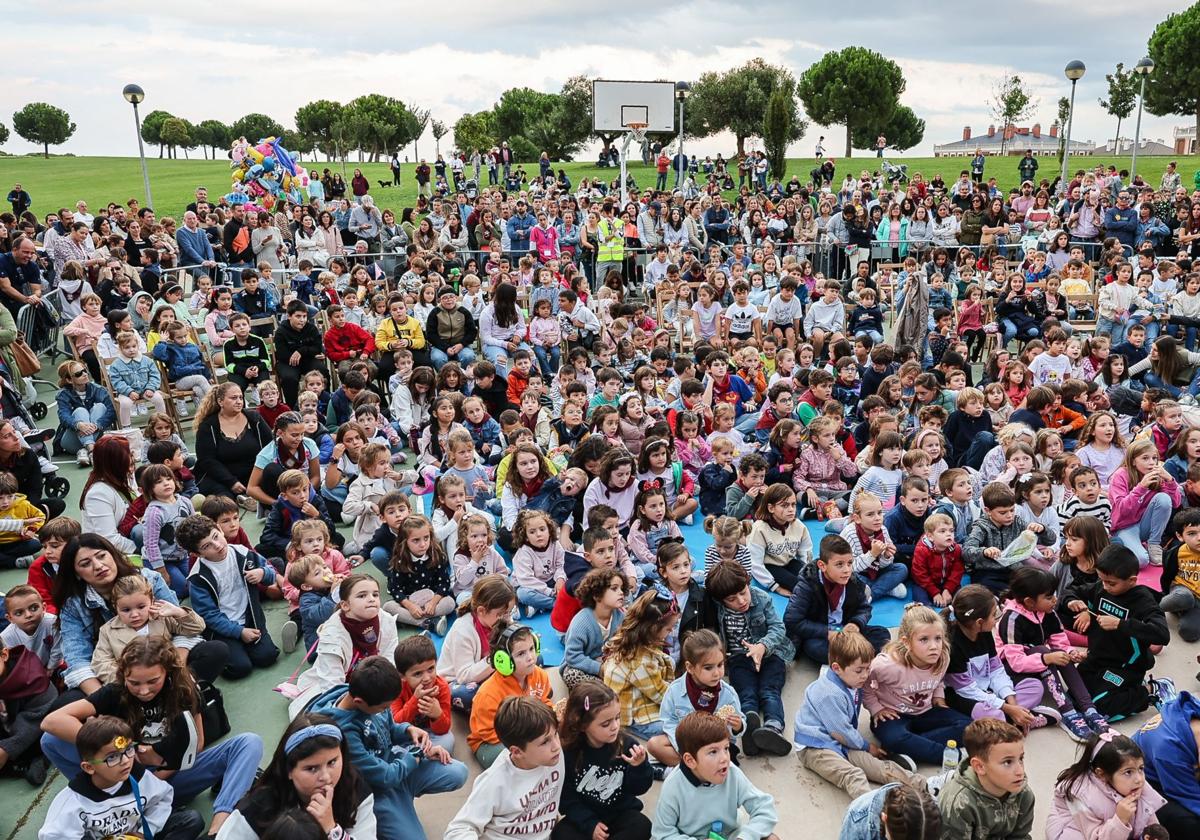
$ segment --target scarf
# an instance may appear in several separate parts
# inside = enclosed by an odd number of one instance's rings
[[[307,466],[308,454],[303,442],[298,446],[295,452],[285,457],[283,451],[278,439],[276,440],[277,452],[276,460],[285,470],[292,469],[298,469],[302,471],[307,471]]]
[[[362,659],[379,654],[380,626],[379,616],[367,621],[352,619],[343,612],[340,619],[351,638],[353,653],[349,671]]]
[[[843,600],[846,588],[845,585],[835,583],[831,581],[822,573],[818,572],[830,606],[833,607],[841,604]]]
[[[716,711],[720,690],[718,685],[716,690],[699,685],[688,672],[685,676],[685,683],[688,699],[696,711],[712,714]]]
[[[881,533],[870,534],[863,528],[861,524],[855,523],[856,534],[863,549],[864,553],[869,553],[872,540],[881,536]],[[875,579],[879,573],[879,571],[874,564],[863,573],[870,579]]]
[[[522,481],[523,491],[527,499],[533,499],[540,491],[544,483],[545,479],[538,477],[530,481]]]
[[[481,623],[475,613],[472,613],[472,620],[474,629],[480,641],[480,658],[487,658],[490,653],[490,630]]]

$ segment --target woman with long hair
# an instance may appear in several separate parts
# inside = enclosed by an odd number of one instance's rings
[[[499,283],[495,288],[493,300],[484,309],[480,319],[479,330],[483,352],[486,358],[493,362],[502,374],[507,372],[512,354],[519,349],[524,349],[532,354],[532,350],[524,339],[526,334],[526,324],[524,316],[517,304],[517,288],[510,283]]]
[[[1143,379],[1147,387],[1164,389],[1176,399],[1186,392],[1195,395],[1200,391],[1200,352],[1186,350],[1175,337],[1167,335],[1155,339],[1146,358],[1129,367],[1129,375],[1136,378],[1140,374],[1144,374]]]
[[[117,529],[134,497],[132,478],[135,464],[125,437],[105,436],[96,443],[92,453],[92,469],[81,493],[82,528],[85,533],[95,534],[108,540],[119,550],[126,553],[135,553],[139,548],[139,534],[132,539],[123,536]]]
[[[208,392],[202,400],[195,416],[196,477],[200,491],[206,495],[221,495],[234,498],[246,509],[256,509],[257,502],[247,494],[256,456],[272,439],[271,430],[258,412],[246,410],[241,388],[235,383],[225,381]]]

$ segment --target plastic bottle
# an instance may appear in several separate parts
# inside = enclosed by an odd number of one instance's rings
[[[952,773],[956,772],[960,761],[960,753],[956,741],[949,740],[943,752],[942,765],[942,771]]]
[[[707,836],[707,840],[725,840],[723,833],[723,821],[717,820],[712,823]]]

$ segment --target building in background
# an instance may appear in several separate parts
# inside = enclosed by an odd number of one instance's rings
[[[1198,153],[1197,142],[1196,127],[1194,124],[1186,126],[1176,127],[1173,133],[1174,145],[1173,154],[1180,155],[1193,155]]]
[[[1001,154],[1001,147],[1003,142],[1005,155],[1023,156],[1028,149],[1036,156],[1058,156],[1060,140],[1058,122],[1051,125],[1048,133],[1043,133],[1040,122],[1026,128],[1010,124],[1002,130],[990,124],[986,133],[973,138],[971,126],[964,127],[961,140],[933,146],[934,157],[973,157],[977,148],[986,156],[997,156]],[[1094,154],[1097,150],[1094,144],[1089,141],[1072,140],[1070,151],[1071,156]]]

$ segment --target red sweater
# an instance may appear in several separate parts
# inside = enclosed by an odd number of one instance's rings
[[[263,405],[259,405],[257,410],[260,415],[267,424],[268,428],[274,429],[274,425],[279,416],[292,410],[287,404],[281,401],[273,408],[269,408]]]
[[[359,326],[351,322],[347,322],[340,328],[331,328],[325,333],[324,340],[325,354],[331,361],[338,362],[347,360],[364,352],[370,354],[376,351],[374,337]]]
[[[926,537],[922,537],[916,544],[911,567],[912,580],[920,586],[932,597],[944,591],[954,594],[961,585],[964,569],[961,553],[961,546],[955,544],[949,550],[942,552],[936,551]]]
[[[419,713],[417,700],[411,687],[407,681],[403,681],[400,694],[390,707],[394,722],[412,724],[438,735],[446,734],[451,728],[451,695],[449,685],[443,677],[437,676],[437,697],[441,710],[441,716],[436,720],[430,720]]]
[[[43,599],[43,608],[47,613],[56,614],[57,607],[51,596],[51,592],[56,574],[56,571],[44,555],[37,557],[29,569],[27,583],[38,591]]]
[[[507,398],[510,403],[515,406],[519,406],[521,401],[521,396],[528,386],[529,382],[529,378],[527,373],[522,373],[514,368],[509,371],[507,375]]]

